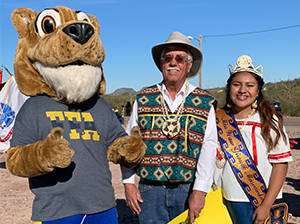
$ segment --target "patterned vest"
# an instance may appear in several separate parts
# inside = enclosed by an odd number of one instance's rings
[[[143,139],[147,147],[146,153],[141,163],[137,168],[137,173],[140,177],[156,181],[185,182],[192,182],[194,178],[197,162],[200,154],[207,122],[207,118],[211,107],[214,101],[213,97],[206,91],[196,87],[187,97],[184,104],[183,111],[180,121],[181,128],[179,134],[170,139],[165,136],[161,129],[164,121],[161,103],[161,93],[156,85],[147,88],[137,95],[138,109],[138,119]],[[169,113],[170,118],[176,117],[177,109],[173,114]]]

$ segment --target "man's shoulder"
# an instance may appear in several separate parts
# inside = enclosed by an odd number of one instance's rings
[[[138,94],[136,95],[142,95],[151,93],[158,92],[159,90],[157,86],[157,84],[152,85],[147,87],[142,88]]]
[[[206,96],[214,99],[214,97],[209,93],[210,92],[204,89],[198,88],[200,87],[196,87],[192,92],[193,95]]]

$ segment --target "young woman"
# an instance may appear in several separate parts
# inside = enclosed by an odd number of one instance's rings
[[[276,112],[272,106],[263,96],[262,89],[264,82],[262,78],[262,65],[255,68],[252,64],[252,60],[248,55],[243,55],[237,59],[237,64],[234,68],[229,64],[230,77],[227,81],[226,91],[226,104],[222,109],[231,113],[235,120],[242,137],[242,141],[246,147],[252,159],[263,179],[267,188],[267,191],[260,205],[255,209],[244,191],[228,161],[224,159],[224,152],[219,145],[218,151],[219,156],[217,162],[217,167],[215,170],[215,183],[221,188],[225,203],[234,224],[242,224],[263,223],[267,217],[271,207],[276,198],[282,198],[282,188],[286,175],[288,167],[288,162],[292,160],[288,140],[283,123],[282,116]]]

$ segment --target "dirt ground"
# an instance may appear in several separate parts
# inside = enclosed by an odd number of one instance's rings
[[[0,223],[23,224],[31,224],[31,210],[33,198],[33,195],[28,187],[28,182],[26,178],[22,178],[11,175],[5,168],[5,164],[6,154],[0,156]],[[300,143],[291,150],[293,158],[293,162],[289,163],[289,168],[283,190],[284,194],[283,200],[289,205],[289,224],[300,224]],[[119,221],[120,224],[138,224],[137,216],[132,213],[130,209],[126,205],[124,191],[122,183],[121,173],[118,165],[111,164],[110,167],[112,174],[112,182],[115,192]],[[284,119],[287,132],[290,139],[300,141],[300,129],[299,125],[295,125],[295,121],[300,122],[300,118],[291,118],[285,117]]]

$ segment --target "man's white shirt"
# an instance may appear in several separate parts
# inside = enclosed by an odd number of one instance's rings
[[[195,190],[199,190],[208,193],[210,190],[213,180],[213,176],[215,164],[216,151],[217,145],[217,133],[215,117],[215,110],[213,106],[212,106],[209,112],[203,143],[200,155],[198,160],[196,173],[195,175],[196,177],[193,188]],[[172,100],[164,84],[162,83],[156,85],[161,91],[164,98],[173,114],[179,105],[183,102],[186,88],[186,84],[184,84],[180,91],[177,94],[174,100]],[[126,132],[130,135],[132,127],[138,126],[138,109],[137,100],[135,100],[131,116],[127,125]],[[123,183],[135,183],[135,172],[133,168],[129,169],[121,167]],[[188,94],[190,94],[196,87],[190,84],[189,85]]]

